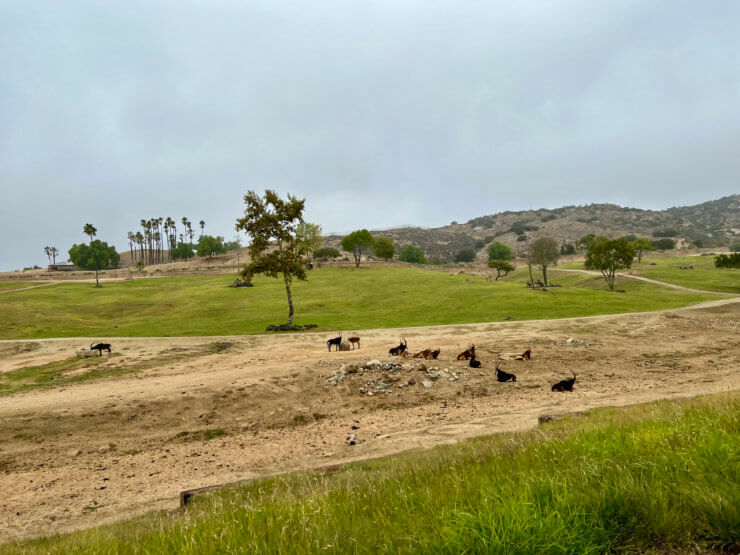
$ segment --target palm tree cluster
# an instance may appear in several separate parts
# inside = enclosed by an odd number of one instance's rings
[[[178,244],[186,242],[186,237],[192,245],[194,234],[192,223],[184,216],[180,221],[183,227],[178,231],[177,222],[169,217],[165,218],[160,217],[147,220],[143,219],[140,221],[141,231],[127,233],[131,254],[132,265],[137,259],[147,265],[164,263],[172,261],[170,253]],[[202,235],[205,223],[202,219],[199,223]]]
[[[47,256],[49,259],[49,263],[50,265],[55,264],[55,260],[56,256],[59,252],[57,248],[52,246],[47,246],[45,247],[44,248],[44,252]]]

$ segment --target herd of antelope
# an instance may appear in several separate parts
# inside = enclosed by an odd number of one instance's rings
[[[409,351],[406,339],[402,337],[398,345],[389,349],[389,355],[407,358],[421,358],[429,360],[437,360],[441,352],[439,348],[433,350],[429,347],[416,353]],[[471,344],[455,358],[459,360],[467,360],[470,367],[478,369],[482,367],[482,362],[476,358],[475,345]],[[553,385],[551,390],[561,392],[572,391],[576,380],[576,374],[571,370],[572,378],[561,380]],[[495,365],[495,374],[499,382],[517,382],[516,375],[500,369],[501,361],[497,361]],[[512,360],[519,361],[530,361],[532,356],[531,348],[527,348],[523,353],[512,356]],[[336,346],[335,350],[339,350],[342,343],[342,336],[341,331],[338,337],[332,338],[326,342],[330,353],[332,345]],[[355,343],[359,349],[360,337],[350,337],[349,341],[354,350]]]

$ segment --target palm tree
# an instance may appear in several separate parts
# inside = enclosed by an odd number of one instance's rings
[[[143,263],[144,249],[143,250],[144,237],[141,232],[137,232],[134,236],[134,239],[136,243],[139,247],[139,261]]]
[[[129,231],[127,234],[128,241],[129,241],[131,256],[131,262],[133,265],[134,259],[134,252],[133,248],[135,236],[134,236],[133,232]]]
[[[205,224],[205,221],[201,220],[199,223],[199,225],[201,228],[201,237],[203,236]]]
[[[187,226],[187,233],[189,237],[191,245],[193,240],[194,234],[192,227],[191,222],[188,221]]]
[[[49,260],[49,264],[51,265],[51,247],[47,246],[45,247],[44,248],[44,252],[47,256]]]
[[[52,258],[52,264],[55,264],[55,258],[56,256],[59,252],[57,248],[52,246],[50,249],[51,254]]]
[[[84,228],[83,229],[83,233],[89,236],[91,243],[97,231],[95,227],[91,224],[85,224]]]

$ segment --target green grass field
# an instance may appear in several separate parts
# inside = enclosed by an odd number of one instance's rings
[[[675,308],[717,297],[680,291],[634,280],[625,280],[618,286],[628,293],[609,293],[602,278],[552,272],[552,280],[564,286],[547,292],[529,290],[524,286],[527,276],[520,270],[504,281],[488,282],[480,278],[412,268],[362,268],[358,269],[323,269],[311,271],[309,281],[294,283],[293,292],[297,324],[318,324],[322,329],[343,330],[499,321],[509,316],[518,320],[569,317]],[[0,296],[0,339],[92,336],[97,337],[227,335],[263,333],[267,325],[287,321],[287,303],[283,281],[257,277],[254,288],[229,288],[232,276],[209,275],[111,282],[98,289],[87,283],[66,283]]]
[[[0,282],[0,292],[13,290],[22,288],[41,284],[43,282]]]
[[[630,270],[623,270],[622,273],[632,273],[653,279],[696,289],[729,293],[740,294],[740,269],[718,269],[714,267],[714,256],[697,256],[666,258],[651,258],[647,254],[643,259],[642,263],[634,262]],[[566,268],[583,269],[583,263],[569,263],[562,266]],[[694,270],[681,270],[679,266],[694,266]]]
[[[320,552],[339,553],[584,553],[660,551],[737,550],[740,533],[740,438],[738,393],[730,393],[682,401],[653,403],[624,409],[603,409],[548,424],[526,433],[486,436],[448,446],[350,465],[341,473],[325,475],[306,473],[261,480],[194,500],[183,514],[152,513],[132,520],[71,534],[1,547],[7,553],[313,553]]]

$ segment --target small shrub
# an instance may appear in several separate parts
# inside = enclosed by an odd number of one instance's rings
[[[475,260],[475,252],[471,249],[463,249],[456,254],[454,258],[455,262],[471,262]]]
[[[676,244],[674,240],[666,238],[651,242],[658,250],[670,250],[674,248]]]

